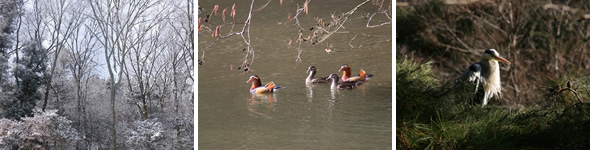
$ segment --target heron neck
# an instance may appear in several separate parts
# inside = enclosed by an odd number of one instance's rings
[[[487,78],[492,78],[497,77],[499,80],[499,74],[500,70],[499,69],[499,65],[497,61],[491,60],[482,60],[481,63],[483,66],[483,76],[485,76]]]
[[[493,60],[485,60],[487,61],[482,60],[481,62],[482,66],[482,76],[483,76],[485,80],[484,85],[484,90],[489,99],[497,95],[500,95],[500,92],[502,88],[501,86],[500,75],[500,71],[498,62]]]

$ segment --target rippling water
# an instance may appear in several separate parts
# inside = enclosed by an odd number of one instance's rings
[[[256,56],[250,73],[230,69],[230,65],[239,66],[245,53],[241,50],[246,46],[241,38],[237,36],[219,41],[206,51],[203,65],[199,66],[198,73],[198,132],[199,148],[206,149],[391,149],[392,127],[392,69],[392,48],[390,42],[379,43],[349,50],[349,41],[355,34],[343,34],[335,35],[328,41],[337,52],[329,54],[324,51],[325,46],[303,46],[302,63],[295,63],[297,48],[288,46],[287,41],[292,38],[296,38],[298,30],[292,25],[281,24],[279,20],[286,20],[289,13],[294,13],[295,4],[287,0],[282,7],[275,1],[253,18],[251,33]],[[357,89],[332,91],[328,84],[317,84],[309,86],[304,83],[307,67],[314,64],[319,72],[315,76],[327,76],[332,73],[337,73],[342,64],[347,64],[352,67],[352,71],[355,76],[361,68],[376,76],[367,83]],[[330,13],[337,11],[347,11],[361,2],[355,1],[313,1],[310,5],[310,14],[302,17],[302,26],[308,25],[314,16],[328,17]],[[258,96],[252,96],[248,91],[251,84],[246,82],[252,74],[259,75],[263,84],[272,81],[284,88],[274,94]],[[391,38],[391,26],[364,30],[366,20],[358,19],[345,24],[347,31],[362,30],[369,34]],[[213,3],[209,1],[199,1],[199,5],[209,12],[215,4],[220,4],[220,11],[226,7],[230,9],[234,2]],[[199,49],[206,47],[212,40],[210,33],[199,33]],[[245,13],[244,6],[249,6],[251,1],[235,1],[238,9],[236,20]],[[381,40],[383,38],[358,36],[351,44],[358,45],[368,41]],[[359,12],[372,12],[362,6]],[[267,1],[257,1],[256,7]],[[202,49],[196,55],[201,59]],[[331,5],[336,2],[340,5]]]

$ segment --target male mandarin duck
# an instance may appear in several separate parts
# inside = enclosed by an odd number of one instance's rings
[[[351,89],[356,87],[361,84],[360,82],[356,82],[344,81],[338,84],[339,78],[336,74],[330,74],[330,76],[325,80],[332,80],[331,89]]]
[[[317,71],[315,66],[311,66],[309,67],[308,68],[307,73],[309,73],[308,77],[306,79],[306,83],[326,83],[329,81],[325,79],[328,77],[314,77]]]
[[[342,78],[341,78],[343,82],[348,82],[348,81],[352,82],[361,81],[366,81],[370,79],[370,78],[374,75],[368,74],[367,75],[365,71],[361,69],[360,72],[360,74],[356,76],[352,76],[351,78],[351,67],[347,66],[349,65],[343,64],[345,65],[342,65],[339,71],[339,72],[343,72],[343,74]]]
[[[252,82],[252,85],[250,89],[250,92],[254,94],[267,93],[273,92],[278,89],[282,87],[278,86],[277,86],[271,81],[264,86],[261,86],[261,82],[259,77],[256,75],[252,75],[247,82],[247,83]]]

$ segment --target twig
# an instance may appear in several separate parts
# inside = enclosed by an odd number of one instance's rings
[[[468,45],[461,40],[449,27],[448,25],[445,25],[445,27],[450,34],[464,47],[468,49],[474,49],[468,46],[470,45]]]
[[[268,0],[267,3],[255,10],[254,10],[256,13],[260,11],[266,7],[272,0]]]
[[[374,14],[370,16],[367,22],[366,27],[371,28],[379,27],[385,25],[391,24],[391,20],[387,22],[384,22],[380,24],[376,25],[369,25],[372,19],[377,13],[372,13]],[[385,13],[383,14],[388,14],[386,13]]]
[[[203,60],[205,56],[205,51],[207,50],[217,42],[222,39],[230,38],[231,37],[235,35],[240,35],[247,46],[247,52],[243,59],[243,67],[245,68],[247,67],[254,62],[254,58],[255,54],[251,41],[250,31],[250,27],[253,14],[253,11],[258,12],[265,8],[272,0],[268,0],[266,4],[262,6],[255,10],[254,11],[253,6],[256,0],[252,0],[250,8],[248,15],[248,18],[243,22],[244,26],[243,26],[241,31],[237,32],[233,32],[234,29],[236,24],[241,24],[234,21],[235,22],[223,24],[218,26],[220,28],[226,25],[230,24],[232,25],[228,34],[224,36],[217,37],[214,41],[207,45],[202,51],[201,61],[204,61]],[[205,29],[210,32],[216,32],[218,31],[213,31],[212,28],[207,26],[201,25]],[[213,14],[213,10],[209,15]],[[248,61],[249,56],[250,57],[250,61]]]
[[[300,56],[301,56],[302,51],[301,44],[302,42],[297,43],[299,44],[298,53],[297,57],[295,62],[302,63],[302,60]]]
[[[573,89],[568,87],[569,88],[564,88],[559,91],[559,93],[560,93],[567,90],[573,92],[577,99],[582,103],[584,103],[579,96],[578,92],[577,91]]]
[[[304,7],[300,7],[298,3],[297,5],[297,8],[295,16],[292,16],[294,17],[286,22],[285,23],[285,24],[293,20],[297,21],[296,22],[296,26],[297,25],[299,26],[301,30],[306,30],[300,25],[298,17],[300,13],[304,11]],[[312,2],[310,1],[312,0],[307,0],[308,3]]]
[[[254,2],[256,0],[252,0],[252,1],[249,13],[248,18],[245,22],[245,24],[242,31],[242,34],[240,34],[244,41],[248,46],[247,48],[247,52],[243,59],[244,59],[243,63],[246,67],[253,63],[255,54],[253,47],[251,45],[250,31],[250,27],[252,15],[253,8]],[[248,63],[248,59],[249,54],[252,54],[250,63]],[[243,32],[247,32],[247,38],[245,37],[244,36]]]
[[[390,39],[384,39],[386,40],[377,41],[365,44],[362,44],[357,47],[358,48],[362,48],[360,47],[376,44],[385,42],[389,42],[392,40]]]
[[[345,13],[342,14],[343,18],[342,20],[342,17],[331,17],[334,19],[331,23],[337,26],[334,30],[330,31],[327,31],[327,34],[323,36],[318,40],[318,44],[324,41],[329,37],[339,30],[339,29],[343,28],[343,25],[348,19],[357,9],[365,4],[371,0],[366,0],[349,11]]]
[[[355,48],[354,47],[351,43],[354,39],[357,39],[355,38],[359,35],[358,34],[354,34],[356,35],[350,40],[349,39],[349,43],[348,43],[351,48]]]

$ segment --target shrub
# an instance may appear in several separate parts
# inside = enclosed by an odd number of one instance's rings
[[[22,117],[20,121],[7,119],[4,118],[0,119],[0,137],[0,148],[3,149],[46,149],[47,146],[55,144],[55,147],[59,147],[67,149],[71,143],[77,142],[80,138],[78,132],[72,126],[71,121],[64,117],[56,114],[57,110],[48,110],[44,112],[40,112],[40,110],[34,110],[34,117]]]

